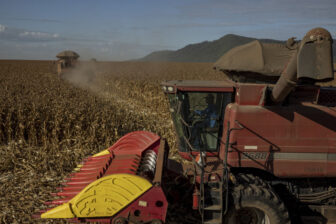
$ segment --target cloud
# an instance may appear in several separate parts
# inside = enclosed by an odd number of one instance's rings
[[[6,27],[5,26],[0,24],[0,32],[1,32],[5,31]]]
[[[52,34],[41,32],[33,32],[25,31],[21,33],[19,33],[19,35],[20,37],[29,38],[43,39],[47,39],[58,38],[59,36],[59,34]]]
[[[312,0],[299,0],[295,1],[289,0],[284,0],[280,1],[274,0],[225,0],[227,1],[219,0],[208,0],[210,1],[195,0],[194,4],[184,4],[178,7],[179,17],[188,20],[192,19],[194,21],[214,21],[218,22],[225,21],[232,21],[242,23],[253,23],[262,25],[266,23],[273,24],[279,27],[281,22],[290,22],[289,26],[302,21],[311,23],[315,21],[334,21],[336,18],[335,12],[336,8],[335,0],[322,0],[318,1]]]
[[[29,42],[50,41],[58,41],[64,39],[62,38],[61,38],[59,34],[55,33],[51,33],[36,31],[32,31],[21,29],[10,27],[0,24],[0,38],[1,40],[14,41],[25,41]]]
[[[17,21],[21,21],[28,22],[26,21],[32,22],[49,23],[63,23],[63,21],[59,20],[52,19],[40,18],[32,18],[16,17],[6,17],[0,16],[0,19],[10,20]]]

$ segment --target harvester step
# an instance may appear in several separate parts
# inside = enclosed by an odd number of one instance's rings
[[[214,189],[220,189],[220,185],[222,185],[218,182],[208,182],[207,184],[209,188]]]
[[[222,223],[221,219],[211,219],[213,220],[208,220],[203,223],[205,224],[222,224]]]
[[[210,206],[206,206],[205,205],[204,210],[212,210],[221,211],[221,205],[211,205]]]

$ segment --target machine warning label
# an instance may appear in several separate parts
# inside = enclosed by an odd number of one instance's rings
[[[254,145],[245,145],[244,148],[246,150],[257,150],[258,148],[258,146]]]

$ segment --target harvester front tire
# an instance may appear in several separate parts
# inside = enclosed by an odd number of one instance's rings
[[[123,218],[124,217],[120,217],[116,219],[113,221],[113,224],[127,224],[128,223],[127,219]]]
[[[256,185],[251,185],[247,186],[239,185],[233,188],[230,208],[224,219],[226,221],[223,223],[247,224],[290,224],[289,214],[284,204],[277,195],[272,189]]]
[[[150,224],[162,224],[162,221],[158,219],[155,219],[151,221]]]
[[[251,184],[259,186],[266,188],[270,188],[269,184],[264,180],[262,179],[258,176],[252,174],[246,173],[237,173],[236,176],[238,184],[241,184],[245,186],[251,185]]]

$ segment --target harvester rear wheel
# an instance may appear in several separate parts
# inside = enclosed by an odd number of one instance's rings
[[[289,224],[290,222],[289,216],[286,208],[284,204],[272,189],[256,185],[251,185],[247,186],[239,185],[234,187],[232,195],[233,205],[230,206],[231,208],[225,218],[225,223],[246,224]]]

